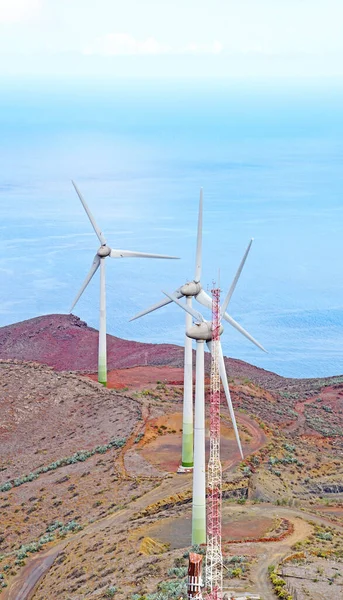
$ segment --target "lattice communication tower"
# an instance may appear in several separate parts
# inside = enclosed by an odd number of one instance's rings
[[[210,394],[210,454],[207,473],[207,539],[206,562],[206,586],[209,591],[205,598],[209,600],[218,600],[222,597],[223,575],[223,566],[221,544],[221,517],[222,495],[222,470],[220,458],[220,386],[219,353],[221,317],[220,306],[220,289],[215,287],[212,291],[212,334],[211,369]]]

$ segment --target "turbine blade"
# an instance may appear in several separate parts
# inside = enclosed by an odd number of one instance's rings
[[[72,183],[74,187],[76,192],[78,195],[90,221],[97,236],[101,244],[102,245],[106,245],[106,241],[101,231],[97,225],[92,214],[91,213],[81,193],[73,180],[72,179]]]
[[[195,297],[198,302],[207,308],[209,308],[211,311],[212,309],[212,299],[202,288],[201,290]]]
[[[233,293],[235,289],[243,268],[250,250],[253,240],[254,239],[251,239],[242,259],[230,288],[224,301],[221,310],[221,318],[226,311],[231,298]]]
[[[223,318],[232,326],[259,348],[263,351],[267,353],[267,350],[240,325],[226,312],[223,314]],[[210,296],[202,289],[196,297],[196,300],[201,304],[212,310],[212,300]]]
[[[78,294],[75,299],[71,308],[69,312],[71,312],[89,283],[100,265],[100,257],[97,255],[95,255],[91,268]]]
[[[197,241],[196,256],[195,275],[194,280],[196,283],[200,282],[201,277],[202,265],[202,235],[203,213],[203,192],[202,187],[200,191],[199,210],[198,218]]]
[[[267,350],[240,325],[227,313],[226,312],[223,316],[223,320],[224,319],[229,323],[238,331],[254,344],[264,352],[267,353]]]
[[[169,299],[173,301],[177,304],[186,312],[193,316],[195,320],[199,322],[203,322],[205,321],[203,317],[199,312],[183,303],[178,299],[176,295],[172,294],[170,294],[162,290],[162,291]]]
[[[130,321],[136,320],[137,319],[158,309],[171,303],[172,301],[171,299],[167,298],[153,305],[147,309],[143,311],[142,311],[130,319]],[[173,293],[178,299],[182,297],[181,291],[177,290]]]
[[[112,249],[110,255],[112,258],[135,257],[151,258],[164,259],[179,259],[179,257],[172,256],[159,254],[148,253],[131,251],[127,250]]]
[[[244,459],[242,448],[233,407],[229,388],[228,383],[227,376],[223,354],[221,344],[219,341],[219,366],[220,374],[225,393],[232,422],[235,435],[238,446],[242,459]]]

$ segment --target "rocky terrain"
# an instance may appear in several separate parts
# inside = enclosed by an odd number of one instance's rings
[[[96,383],[97,332],[72,315],[49,315],[0,329],[0,597],[6,600],[72,600],[113,597],[122,600],[165,600],[182,597],[190,540],[191,475],[176,475],[180,457],[182,412],[182,347],[141,344],[109,337],[109,390]],[[228,358],[230,383],[246,460],[241,461],[237,451],[226,404],[222,401],[222,457],[224,474],[223,533],[226,587],[231,590],[258,592],[266,600],[278,597],[295,600],[337,600],[342,594],[341,562],[343,558],[342,516],[343,512],[342,462],[343,394],[342,378],[302,380],[287,379]]]

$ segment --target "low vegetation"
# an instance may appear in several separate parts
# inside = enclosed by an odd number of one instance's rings
[[[89,458],[97,454],[104,454],[109,450],[115,448],[120,448],[124,446],[126,442],[126,438],[112,439],[107,445],[96,446],[93,450],[88,451],[84,450],[76,452],[72,456],[60,459],[46,466],[40,467],[31,473],[12,480],[0,485],[0,492],[5,492],[9,491],[14,487],[18,487],[24,484],[36,480],[42,473],[47,473],[68,465],[75,464],[78,462],[84,462]]]
[[[275,593],[277,597],[285,600],[293,600],[292,596],[287,590],[286,585],[286,581],[278,575],[276,571],[275,566],[270,566],[268,570],[271,583],[272,583]]]

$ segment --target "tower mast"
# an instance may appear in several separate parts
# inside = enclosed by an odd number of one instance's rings
[[[211,364],[210,397],[210,454],[207,473],[207,539],[206,562],[206,586],[209,591],[206,597],[209,600],[218,600],[222,597],[223,575],[223,566],[221,544],[221,516],[222,494],[222,470],[220,458],[220,382],[219,361],[220,327],[221,316],[220,311],[220,289],[215,287],[212,291],[212,325]]]

